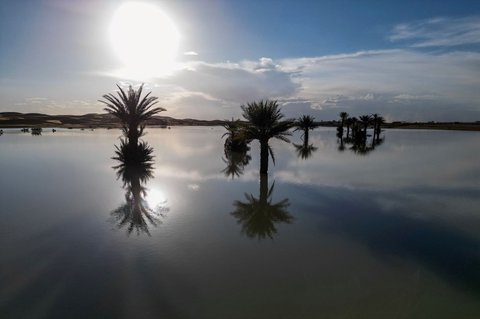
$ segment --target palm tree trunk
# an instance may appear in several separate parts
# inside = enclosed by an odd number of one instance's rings
[[[260,147],[261,151],[260,156],[260,174],[268,174],[268,162],[269,158],[268,149],[268,141],[260,141]]]
[[[350,126],[351,125],[347,125],[347,131],[346,138],[348,139],[349,138]]]
[[[138,138],[139,140],[138,131],[138,126],[133,123],[131,123],[128,128],[128,139],[129,144],[134,145],[134,146],[138,145]]]
[[[310,130],[306,129],[304,131],[304,140],[306,143],[307,144],[308,144],[309,136],[309,131]]]
[[[376,139],[378,141],[380,140],[381,126],[380,121],[377,125],[376,134],[377,134]]]
[[[261,174],[260,177],[260,194],[259,201],[263,203],[267,202],[268,196],[268,174]]]

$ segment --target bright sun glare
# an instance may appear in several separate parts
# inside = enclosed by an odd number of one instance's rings
[[[166,198],[164,194],[161,190],[157,189],[152,189],[150,190],[149,190],[145,199],[147,202],[150,208],[154,209],[161,205],[165,204],[166,200]]]
[[[128,2],[119,7],[115,13],[110,26],[110,38],[115,52],[123,63],[125,68],[122,72],[125,76],[141,79],[168,74],[174,69],[175,63],[175,58],[179,45],[180,36],[172,20],[159,8],[152,4],[137,2]]]

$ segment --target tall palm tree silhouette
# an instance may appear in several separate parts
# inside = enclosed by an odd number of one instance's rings
[[[276,138],[284,141],[289,142],[287,136],[291,135],[288,131],[292,125],[292,120],[282,121],[284,117],[278,105],[277,101],[261,100],[263,101],[250,103],[241,106],[242,110],[242,116],[249,122],[246,126],[246,132],[249,139],[255,139],[259,141],[260,145],[260,174],[268,174],[268,164],[269,154],[271,155],[274,163],[275,163],[275,157],[269,143],[270,138]]]
[[[372,116],[368,115],[363,115],[358,117],[361,123],[363,126],[363,138],[366,139],[367,137],[367,129],[369,125],[370,125],[372,120]]]
[[[295,130],[293,131],[301,130],[303,131],[303,135],[304,141],[308,144],[309,135],[309,131],[314,129],[318,127],[319,125],[315,122],[315,118],[309,115],[304,115],[294,122]]]
[[[103,95],[104,100],[98,100],[107,106],[103,109],[120,120],[122,124],[122,130],[129,143],[137,144],[139,139],[143,134],[146,121],[165,109],[160,107],[152,108],[158,101],[157,97],[150,96],[151,92],[147,93],[142,99],[143,83],[138,90],[134,90],[130,84],[128,91],[126,93],[118,84],[117,86],[119,90],[117,93],[118,97],[111,93]]]
[[[230,214],[237,219],[237,223],[241,224],[243,234],[250,238],[256,238],[260,240],[268,238],[272,239],[277,232],[276,224],[291,224],[294,219],[287,210],[290,205],[289,200],[286,198],[276,203],[272,203],[272,198],[274,187],[274,183],[268,189],[268,174],[260,174],[260,193],[258,199],[251,194],[245,193],[246,202],[238,201],[234,201],[235,210]]]
[[[145,199],[148,191],[144,185],[149,179],[153,177],[153,149],[145,142],[141,142],[137,144],[130,143],[122,140],[120,146],[116,146],[116,156],[112,158],[121,163],[113,167],[117,173],[117,178],[121,178],[123,182],[123,187],[126,191],[125,198],[125,202],[120,206],[111,212],[112,217],[119,229],[126,227],[128,235],[134,231],[138,234],[143,233],[150,235],[149,229],[149,225],[156,226],[161,223],[163,217],[165,216],[169,209],[164,206],[160,206],[152,208]]]
[[[356,120],[356,118],[354,117],[348,117],[345,122],[345,124],[347,128],[346,139],[348,140],[350,137],[350,128],[355,124]]]
[[[386,122],[385,118],[381,116],[377,116],[377,117],[374,122],[374,138],[376,141],[380,141],[381,126]]]
[[[339,115],[341,119],[341,126],[343,129],[346,119],[347,121],[347,119],[349,115],[347,112],[340,112]]]

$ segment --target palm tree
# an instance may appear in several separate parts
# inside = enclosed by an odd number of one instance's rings
[[[287,136],[291,135],[288,131],[292,125],[292,120],[281,121],[284,117],[278,105],[277,101],[261,100],[263,101],[250,103],[241,106],[242,110],[242,115],[248,122],[246,129],[247,137],[252,140],[255,139],[259,141],[260,145],[260,174],[268,174],[268,158],[270,154],[275,165],[275,157],[269,143],[270,138],[276,138],[289,143]]]
[[[233,117],[231,121],[225,121],[224,126],[227,131],[222,137],[227,136],[224,145],[226,152],[227,150],[235,152],[244,152],[248,150],[250,141],[247,137],[245,126],[238,120],[234,120]]]
[[[367,129],[371,122],[372,118],[370,115],[363,115],[359,117],[359,119],[362,124],[364,128],[363,133],[363,138],[366,139],[367,135]]]
[[[286,198],[276,203],[272,204],[272,198],[274,187],[274,182],[269,190],[268,185],[268,175],[264,174],[260,176],[260,194],[257,199],[251,194],[245,194],[246,202],[234,201],[235,211],[230,214],[236,218],[238,223],[242,225],[242,233],[251,238],[263,239],[268,238],[273,239],[273,235],[277,232],[275,225],[281,223],[290,224],[293,222],[293,218],[287,210],[290,204],[288,199]]]
[[[386,122],[384,117],[380,116],[378,116],[374,124],[374,139],[376,135],[376,140],[378,141],[380,140],[381,126],[383,124]]]
[[[301,130],[304,132],[303,137],[304,137],[304,141],[308,141],[306,142],[308,145],[309,134],[309,130],[313,130],[319,126],[314,120],[315,120],[315,118],[309,115],[304,115],[298,119],[293,125],[296,127],[294,131]]]
[[[339,115],[341,119],[341,127],[343,127],[347,118],[348,118],[349,114],[346,112],[340,112]]]
[[[106,104],[105,111],[121,120],[123,133],[127,138],[129,143],[137,144],[140,137],[142,136],[146,121],[165,109],[160,107],[152,108],[158,101],[157,97],[150,96],[151,92],[147,93],[143,98],[141,96],[143,88],[143,83],[138,90],[134,90],[130,84],[129,88],[127,93],[118,85],[117,86],[119,90],[117,93],[118,97],[111,93],[103,95],[104,100],[98,100],[103,103]]]
[[[345,122],[347,129],[346,139],[348,140],[350,137],[350,130],[351,126],[355,124],[356,119],[355,117],[351,118],[353,117],[348,117]]]

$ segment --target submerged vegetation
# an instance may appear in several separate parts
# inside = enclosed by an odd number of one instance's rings
[[[342,111],[340,114],[341,122],[337,129],[337,136],[339,145],[338,150],[343,152],[346,148],[346,144],[350,144],[350,150],[360,155],[364,155],[374,150],[376,146],[381,144],[383,140],[380,136],[382,131],[381,127],[385,123],[385,119],[381,116],[377,114],[367,115],[362,115],[357,118],[355,117],[349,117],[348,113]],[[345,137],[343,134],[344,130],[342,126],[347,125],[347,132]],[[368,129],[370,126],[373,130],[371,135],[368,134]],[[372,136],[371,141],[368,143],[368,136]]]

